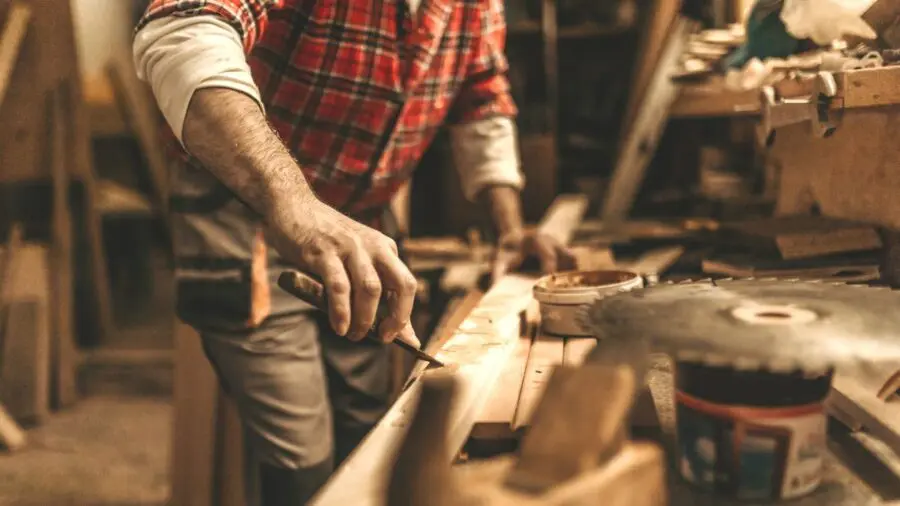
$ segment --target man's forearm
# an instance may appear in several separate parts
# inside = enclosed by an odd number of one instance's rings
[[[524,236],[524,230],[519,191],[513,187],[502,185],[485,187],[479,194],[479,199],[492,220],[498,240],[502,243],[521,241]]]
[[[215,176],[239,196],[246,204],[265,217],[270,217],[277,207],[288,201],[299,202],[316,199],[293,157],[269,125],[257,102],[241,92],[223,88],[205,88],[195,92],[190,102],[184,122],[183,139],[187,151],[196,158]]]

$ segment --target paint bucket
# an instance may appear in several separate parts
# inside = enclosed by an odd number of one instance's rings
[[[581,327],[577,317],[580,308],[602,297],[643,287],[643,279],[637,274],[629,271],[607,270],[598,271],[576,271],[559,273],[546,276],[538,280],[534,288],[534,297],[539,302],[542,330],[550,334],[570,337],[577,336],[589,336],[594,335]]]
[[[799,372],[779,373],[763,370],[736,370],[732,368],[680,362],[676,366],[675,398],[678,442],[676,453],[678,471],[686,481],[704,491],[739,500],[768,501],[796,498],[813,492],[821,482],[824,454],[826,450],[826,419],[824,401],[829,391],[832,375],[831,371],[812,374]]]

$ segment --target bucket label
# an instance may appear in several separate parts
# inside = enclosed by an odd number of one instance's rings
[[[720,405],[694,398],[677,392],[678,464],[680,473],[686,480],[704,490],[747,500],[774,500],[792,498],[810,493],[820,484],[826,440],[826,418],[822,404],[782,408],[762,408]]]

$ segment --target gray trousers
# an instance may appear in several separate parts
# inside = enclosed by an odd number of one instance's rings
[[[358,444],[386,411],[389,396],[388,349],[383,345],[366,341],[355,343],[334,334],[324,316],[304,310],[270,316],[259,328],[240,331],[200,330],[205,351],[227,393],[236,403],[244,425],[248,462],[245,480],[250,501],[266,491],[265,477],[258,474],[261,465],[295,473],[288,481],[310,491],[319,488],[330,473]]]
[[[263,496],[263,506],[298,505],[325,481],[335,465],[344,459],[383,415],[389,405],[389,348],[373,342],[355,343],[333,334],[324,317],[279,288],[275,282],[280,271],[288,267],[271,248],[267,251],[271,309],[260,325],[246,325],[251,304],[250,265],[259,217],[238,201],[205,170],[176,162],[174,166],[171,203],[179,317],[199,332],[207,355],[227,393],[235,400],[245,428],[248,463],[246,480],[250,505],[256,505]]]

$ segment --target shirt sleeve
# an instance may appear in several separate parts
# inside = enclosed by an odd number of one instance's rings
[[[494,116],[513,117],[518,113],[510,92],[510,86],[507,78],[508,62],[505,53],[506,26],[503,0],[487,0],[480,2],[482,13],[479,25],[475,30],[478,34],[469,66],[467,79],[455,102],[449,118],[452,123],[466,123]]]
[[[152,0],[138,24],[135,31],[140,31],[147,23],[170,16],[181,17],[214,16],[228,23],[239,34],[245,53],[249,53],[265,31],[268,19],[269,9],[283,7],[283,0]]]
[[[454,164],[459,174],[463,193],[472,202],[484,188],[491,186],[509,186],[520,190],[525,185],[524,177],[521,172],[518,152],[516,126],[511,117],[503,116],[493,116],[487,118],[450,127],[450,138]]]
[[[166,16],[146,23],[136,32],[133,47],[134,64],[139,78],[149,83],[162,113],[175,136],[181,143],[185,117],[193,94],[199,89],[215,87],[228,88],[244,93],[254,99],[263,108],[259,91],[254,81],[243,50],[240,36],[230,24],[215,16],[198,16],[186,17]]]

